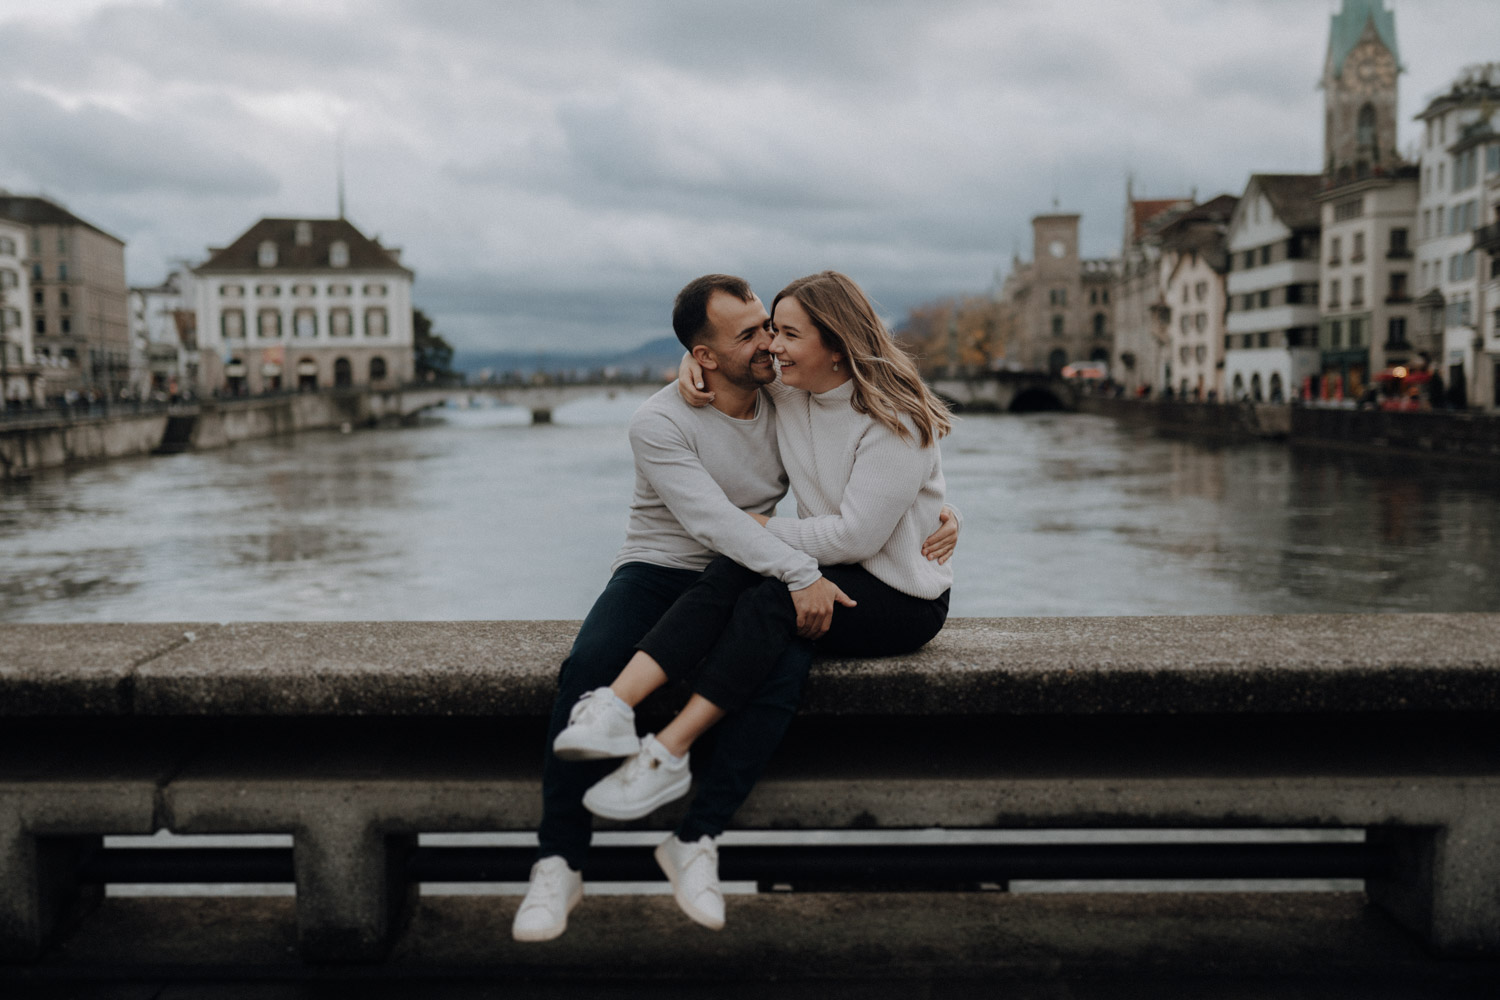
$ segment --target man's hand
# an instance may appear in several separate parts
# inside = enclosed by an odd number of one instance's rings
[[[940,527],[923,542],[922,555],[929,560],[935,560],[941,565],[951,558],[955,550],[959,531],[958,520],[951,508],[945,504],[940,513]]]
[[[816,640],[825,634],[830,627],[835,603],[850,607],[856,606],[856,602],[850,598],[838,587],[825,577],[820,577],[812,586],[791,592],[797,615],[797,634],[803,638]]]
[[[715,398],[714,393],[706,391],[702,367],[697,362],[691,354],[685,354],[679,365],[677,383],[680,395],[690,405],[697,408],[707,405]]]
[[[765,528],[771,516],[751,511],[744,512],[761,526]]]

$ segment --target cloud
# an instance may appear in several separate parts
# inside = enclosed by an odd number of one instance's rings
[[[193,197],[212,195],[250,197],[273,195],[281,188],[278,177],[263,167],[248,161],[234,151],[217,148],[195,136],[190,128],[174,128],[171,122],[133,120],[117,112],[86,104],[70,110],[40,95],[12,91],[0,104],[0,133],[8,139],[0,148],[0,169],[19,173],[53,190],[62,189],[81,195],[108,195],[158,191]]]

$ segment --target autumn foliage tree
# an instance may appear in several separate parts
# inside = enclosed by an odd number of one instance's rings
[[[912,307],[898,333],[899,339],[913,353],[924,375],[931,376],[952,371],[972,372],[992,369],[1005,355],[1005,350],[1013,330],[1011,311],[1006,303],[995,301],[986,295],[940,300]]]

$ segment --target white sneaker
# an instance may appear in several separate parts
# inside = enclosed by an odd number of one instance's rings
[[[706,835],[693,843],[684,843],[673,834],[655,849],[655,858],[671,884],[676,901],[685,914],[699,924],[714,930],[722,929],[725,922],[725,907],[719,880],[716,841]]]
[[[559,936],[566,930],[568,914],[580,900],[583,894],[581,872],[573,871],[562,856],[550,856],[536,862],[531,869],[529,889],[514,917],[512,934],[515,941],[534,942],[550,940]]]
[[[685,754],[677,764],[671,764],[671,754],[649,733],[642,739],[639,751],[627,759],[620,767],[588,789],[583,798],[583,805],[596,816],[618,820],[631,820],[644,817],[659,807],[686,794],[692,781],[688,765],[689,755]]]
[[[570,710],[569,724],[554,740],[553,751],[561,760],[580,761],[630,756],[640,749],[640,740],[636,733],[633,710],[621,702],[608,688],[604,687],[585,693]]]

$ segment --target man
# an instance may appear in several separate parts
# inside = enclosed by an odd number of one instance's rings
[[[838,589],[821,575],[815,559],[784,544],[744,515],[744,511],[770,514],[789,486],[777,452],[772,404],[758,389],[776,378],[770,355],[770,317],[744,280],[717,273],[694,280],[677,295],[673,315],[674,333],[702,366],[713,403],[698,410],[685,404],[671,384],[653,396],[633,416],[629,430],[637,477],[625,543],[615,562],[611,579],[589,613],[562,668],[547,740],[543,780],[543,816],[529,890],[515,917],[512,936],[521,941],[549,940],[565,931],[568,913],[582,896],[581,874],[591,835],[592,816],[582,805],[583,792],[619,764],[616,760],[563,760],[551,751],[556,735],[583,713],[616,714],[609,721],[625,738],[634,739],[633,711],[607,691],[640,640],[717,554],[724,554],[757,573],[782,580],[791,591],[802,637],[786,651],[753,701],[718,724],[715,744],[683,821],[657,852],[680,907],[695,921],[716,929],[723,926],[723,903],[718,882],[716,840],[759,777],[795,713],[812,655],[811,640],[827,630]],[[945,524],[928,542],[950,541],[957,528]]]

